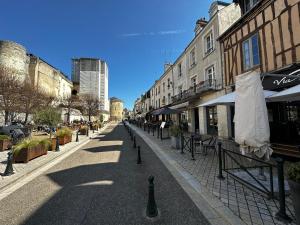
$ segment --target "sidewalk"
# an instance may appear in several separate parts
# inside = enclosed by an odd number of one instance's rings
[[[225,177],[225,180],[220,180],[217,178],[218,170],[218,158],[215,152],[210,152],[205,156],[201,154],[195,154],[195,160],[191,160],[191,155],[188,153],[180,154],[180,150],[171,149],[171,143],[170,139],[161,140],[156,137],[156,132],[154,136],[146,131],[133,125],[129,125],[152,149],[158,156],[162,156],[175,165],[179,173],[188,174],[185,178],[189,183],[191,178],[198,188],[200,196],[206,200],[213,208],[215,204],[221,204],[223,207],[216,208],[219,214],[223,214],[225,220],[232,220],[234,217],[244,223],[251,225],[282,225],[283,223],[275,219],[275,214],[279,208],[279,204],[277,200],[272,199],[268,199],[264,196],[250,189],[246,186],[240,183],[239,183],[226,173],[224,173]],[[291,201],[291,199],[287,198],[287,214],[292,217],[295,224],[295,217]]]
[[[69,155],[79,149],[83,145],[89,142],[91,138],[95,136],[105,130],[109,124],[105,125],[105,126],[94,133],[93,134],[91,130],[88,138],[86,135],[79,135],[79,142],[75,142],[76,138],[76,133],[74,132],[72,136],[72,142],[62,146],[60,144],[60,151],[58,152],[52,151],[48,151],[47,154],[31,160],[27,163],[14,163],[13,166],[14,170],[14,174],[10,176],[0,176],[0,193],[2,193],[9,188],[34,172],[49,164],[53,164],[57,161]],[[0,152],[0,173],[4,172],[6,167],[7,155],[8,151]]]

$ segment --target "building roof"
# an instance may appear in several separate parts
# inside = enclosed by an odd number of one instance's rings
[[[110,100],[112,102],[124,102],[120,99],[115,97],[111,97]]]

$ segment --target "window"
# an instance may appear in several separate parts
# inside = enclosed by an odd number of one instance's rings
[[[172,94],[168,93],[168,104],[172,103],[171,102],[171,95]]]
[[[259,0],[244,0],[244,13],[248,12],[250,9],[254,7]]]
[[[191,78],[191,85],[192,87],[196,86],[196,76],[195,76]]]
[[[250,38],[243,42],[243,66],[244,70],[247,70],[251,68],[260,64],[259,48],[258,43],[258,35],[256,34]]]
[[[180,62],[178,65],[178,77],[181,77],[182,75],[182,65]]]
[[[163,92],[165,92],[165,83],[163,81]]]
[[[166,100],[165,96],[163,96],[162,101],[162,105],[165,105],[166,104],[165,100]]]
[[[205,72],[205,76],[206,80],[214,80],[215,78],[215,73],[214,66],[211,66],[207,68]]]
[[[168,78],[167,83],[168,81],[168,85],[167,86],[169,90],[170,87],[170,78]]]
[[[160,86],[158,86],[158,94],[160,94]]]
[[[205,38],[205,54],[208,54],[213,51],[214,46],[213,45],[213,37],[212,30]]]
[[[157,88],[155,88],[155,91],[157,97]]]
[[[182,94],[182,85],[180,86],[178,86],[178,94]]]
[[[195,49],[193,49],[190,53],[190,67],[192,67],[196,64],[195,57]]]

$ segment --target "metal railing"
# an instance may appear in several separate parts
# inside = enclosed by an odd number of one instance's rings
[[[172,97],[172,102],[176,102],[182,100],[195,96],[196,94],[200,94],[207,91],[212,90],[218,90],[219,86],[216,79],[210,79],[201,82],[178,94]]]

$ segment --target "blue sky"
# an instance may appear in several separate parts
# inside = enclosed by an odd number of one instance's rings
[[[193,30],[197,19],[201,17],[208,17],[208,10],[212,0],[91,0],[1,0],[0,17],[1,24],[0,39],[18,42],[26,47],[27,51],[39,56],[68,75],[71,76],[71,57],[97,57],[107,61],[109,68],[109,97],[113,96],[123,99],[126,107],[132,108],[134,100],[150,87],[153,83],[163,73],[163,66],[166,61],[173,62],[193,37]]]

